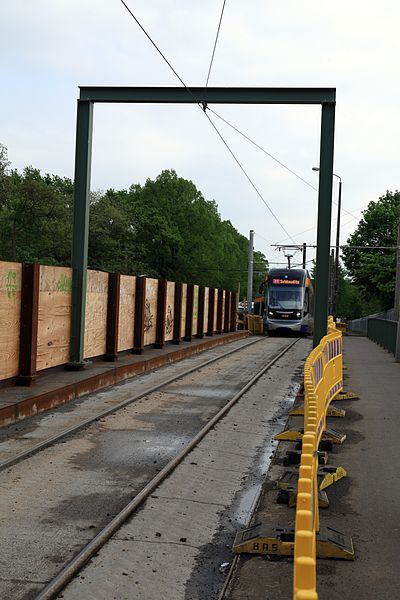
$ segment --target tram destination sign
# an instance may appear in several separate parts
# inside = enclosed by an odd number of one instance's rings
[[[301,284],[300,280],[296,279],[289,279],[273,278],[272,280],[272,284],[281,285],[299,285]]]

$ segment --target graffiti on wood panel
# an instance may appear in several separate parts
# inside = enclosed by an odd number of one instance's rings
[[[8,271],[6,282],[6,289],[7,297],[10,299],[15,299],[17,290],[17,275],[16,271]]]
[[[171,333],[173,329],[173,319],[172,310],[170,305],[168,305],[166,313],[165,330],[165,331],[167,335]]]
[[[72,291],[72,278],[63,273],[57,283],[57,291],[65,293],[71,293]]]
[[[150,330],[153,326],[153,314],[151,313],[151,309],[150,302],[147,298],[145,302],[144,321],[144,331],[145,333]]]

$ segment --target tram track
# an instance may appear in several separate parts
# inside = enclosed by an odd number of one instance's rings
[[[11,467],[45,449],[55,444],[110,415],[151,394],[161,390],[165,387],[178,380],[204,368],[231,355],[246,349],[260,342],[263,338],[257,338],[231,349],[226,352],[203,362],[199,365],[195,365],[171,377],[136,394],[131,397],[88,418],[73,426],[69,427],[24,451],[20,452],[8,459],[0,461],[0,472]]]
[[[131,385],[121,384],[87,397],[87,402],[77,402],[27,422],[24,430],[17,431],[22,443],[31,443],[46,435],[45,447],[33,454],[30,447],[27,457],[1,472],[2,507],[0,511],[0,534],[4,542],[4,578],[0,580],[0,597],[22,600],[35,597],[82,552],[85,563],[87,548],[99,535],[108,537],[107,528],[130,504],[132,509],[116,534],[111,533],[103,548],[112,548],[131,522],[141,522],[143,511],[169,488],[160,513],[172,525],[186,510],[176,512],[171,502],[175,496],[195,494],[192,500],[196,519],[206,507],[226,506],[226,493],[235,494],[246,485],[245,504],[240,500],[233,518],[243,520],[248,512],[248,493],[253,494],[273,450],[272,437],[280,429],[282,416],[286,414],[288,398],[292,398],[298,378],[293,379],[293,367],[303,360],[306,341],[264,338],[233,347],[223,354],[188,359],[189,363],[172,365],[131,381]],[[251,463],[265,442],[262,464],[249,484],[241,482]],[[179,537],[197,537],[191,518],[171,546],[171,552],[184,550]],[[212,470],[211,479],[222,483],[221,498],[211,498],[215,493],[214,484],[209,488],[209,480],[202,481],[204,459]],[[152,520],[148,526],[153,530],[147,542],[148,531],[143,533],[143,543],[150,545],[141,560],[148,563],[149,554],[155,560],[154,528]],[[106,594],[102,589],[101,599],[131,598],[130,592]],[[66,437],[49,445],[50,435],[57,431]],[[66,426],[79,420],[78,430],[66,435]],[[97,408],[93,423],[83,424],[84,418]],[[157,597],[143,583],[145,598]],[[96,591],[72,597],[98,598]],[[87,568],[70,585],[80,584]],[[160,555],[165,547],[167,532],[163,532]],[[183,598],[179,590],[167,599]],[[136,573],[142,573],[141,561],[134,569]],[[12,444],[2,449],[8,452],[16,448]],[[195,552],[195,546],[188,545],[189,554]],[[109,414],[102,418],[104,406]],[[224,484],[226,477],[230,483],[227,489]],[[161,523],[155,531],[164,531]],[[178,485],[171,484],[177,476]],[[153,487],[160,486],[155,495]]]
[[[145,485],[143,489],[130,500],[109,523],[107,523],[89,543],[79,551],[76,555],[45,587],[36,597],[36,600],[50,600],[58,595],[76,576],[92,557],[98,553],[118,530],[151,495],[162,482],[174,472],[177,467],[183,460],[231,409],[245,393],[249,391],[259,379],[297,343],[297,339],[288,344],[274,356],[218,411],[181,451],[160,470],[154,478]],[[219,359],[213,358],[200,367],[195,367],[189,370],[186,375]],[[119,406],[109,410],[107,414],[114,412],[129,402],[125,402]],[[182,373],[178,376],[170,379],[170,383],[182,377]],[[165,383],[156,387],[157,391],[168,383]],[[224,355],[232,354],[241,348],[229,352]],[[150,393],[146,391],[141,397]],[[229,573],[233,573],[233,565]],[[86,425],[81,424],[80,429]],[[135,401],[131,399],[129,403]]]

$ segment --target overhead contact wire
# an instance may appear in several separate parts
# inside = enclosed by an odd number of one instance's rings
[[[187,86],[169,61],[144,28],[129,7],[124,0],[121,0],[121,2],[142,31],[156,50],[167,64],[172,71],[184,87],[187,89]]]
[[[255,191],[276,221],[291,240],[295,243],[292,237],[283,225],[270,207],[237,158],[212,120],[206,112],[208,105],[200,103],[168,60],[144,28],[131,10],[127,5],[124,0],[120,0],[123,5],[135,21],[157,51],[175,75],[186,90],[195,101],[207,118],[223,143]]]
[[[257,143],[231,123],[219,114],[213,109],[209,108],[210,112],[211,112],[217,117],[234,130],[244,138],[281,166],[300,180],[315,191],[318,191],[316,187],[309,182],[303,178],[290,168]]]
[[[253,188],[268,210],[273,217],[290,239],[295,243],[293,239],[287,230],[275,214],[266,201],[263,196],[247,173],[242,165],[239,160],[231,149],[218,129],[212,120],[207,113],[205,113],[207,118],[229,152]]]
[[[224,11],[226,0],[223,0],[223,4],[219,21],[218,27],[213,49],[210,63],[206,82],[206,88],[208,85],[210,76],[214,58],[216,48],[218,40],[220,30]]]

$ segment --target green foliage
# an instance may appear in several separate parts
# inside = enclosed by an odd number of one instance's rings
[[[174,171],[164,171],[154,180],[148,179],[144,185],[132,185],[129,190],[91,193],[89,244],[89,266],[95,269],[132,274],[139,274],[236,290],[239,282],[243,296],[246,292],[248,240],[236,230],[230,222],[221,219],[215,201],[207,201],[192,182],[179,177]],[[21,175],[16,170],[8,171],[7,149],[0,145],[0,256],[2,260],[35,261],[47,264],[70,264],[72,228],[73,185],[71,180],[52,175],[43,175],[36,169],[28,166]],[[258,287],[268,266],[262,253],[254,252],[255,270],[254,290]]]
[[[2,144],[0,142],[0,177],[6,174],[7,170],[10,165],[10,161],[8,159],[8,153],[6,147]]]
[[[359,290],[363,298],[361,305],[372,308],[375,312],[393,307],[394,299],[395,273],[396,265],[395,250],[378,249],[373,250],[345,247],[342,252],[343,260],[352,281]],[[393,193],[389,191],[376,202],[370,202],[356,230],[349,238],[347,242],[350,246],[395,246],[397,242],[397,226],[399,217],[400,201],[400,192],[396,191]]]
[[[0,255],[3,260],[22,261],[40,261],[47,264],[68,264],[70,259],[71,227],[72,184],[69,180],[47,175],[43,177],[38,170],[31,167],[26,167],[21,175],[15,170],[0,174]]]

